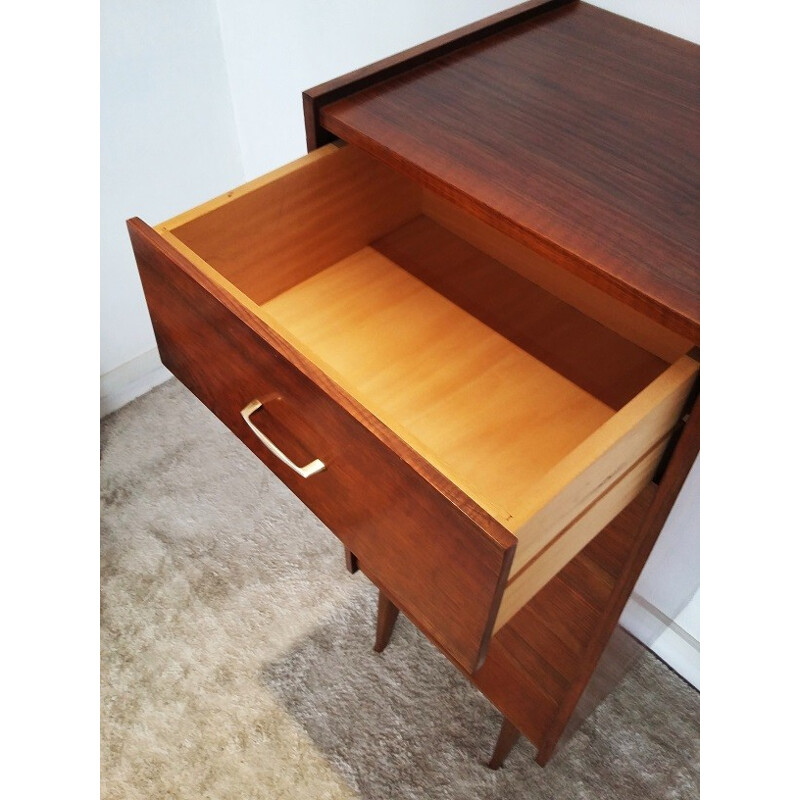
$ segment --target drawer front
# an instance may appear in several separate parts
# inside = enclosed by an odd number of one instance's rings
[[[243,321],[205,287],[186,259],[140,220],[132,220],[128,227],[163,363],[311,509],[358,557],[368,574],[431,639],[468,672],[478,669],[484,658],[513,555],[514,543],[496,541],[473,517],[428,481],[422,472],[398,455],[262,336]],[[252,423],[293,461],[301,466],[319,457],[327,468],[305,479],[272,455],[247,424],[240,411],[257,398],[263,406],[252,415]]]

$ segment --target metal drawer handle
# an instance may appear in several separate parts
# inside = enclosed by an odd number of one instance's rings
[[[241,414],[248,426],[269,451],[283,463],[289,467],[303,478],[307,478],[325,469],[325,465],[321,460],[316,459],[303,467],[300,467],[294,463],[268,438],[259,430],[255,426],[250,420],[250,416],[263,406],[260,400],[255,399],[242,409]]]

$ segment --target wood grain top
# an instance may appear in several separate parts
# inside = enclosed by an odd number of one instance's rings
[[[699,48],[695,45],[583,3],[571,3],[518,24],[321,108],[320,121],[327,130],[354,144],[411,177],[681,335],[699,343]]]

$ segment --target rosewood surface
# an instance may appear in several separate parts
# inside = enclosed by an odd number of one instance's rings
[[[523,3],[391,56],[316,86],[303,92],[303,102],[307,144],[309,152],[337,138],[320,125],[320,112],[323,107],[335,101],[381,81],[400,74],[449,53],[553,9],[575,0],[530,0]]]
[[[371,77],[379,82],[320,108],[318,121],[326,130],[354,144],[619,299],[695,343],[699,342],[699,47],[583,3],[570,3],[523,21],[418,66],[410,58],[406,70],[384,80],[380,70]],[[366,80],[357,79],[349,89],[360,88]]]

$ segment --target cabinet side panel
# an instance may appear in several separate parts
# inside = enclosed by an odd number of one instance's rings
[[[546,733],[537,753],[537,761],[543,766],[553,754],[581,697],[587,689],[600,659],[612,636],[624,607],[629,598],[700,448],[700,399],[698,394],[691,403],[691,410],[687,407],[688,415],[679,435],[676,446],[638,528],[635,540],[630,548],[621,572],[601,619],[581,658],[579,668],[569,688],[560,702],[558,710]]]
[[[537,747],[546,760],[551,752],[551,739],[558,739],[581,691],[589,679],[599,654],[596,650],[606,644],[619,614],[616,603],[620,587],[627,579],[624,571],[639,542],[642,523],[655,497],[655,488],[651,483],[618,515],[565,567],[514,616],[493,638],[485,664],[472,678],[473,682],[500,711]],[[605,696],[613,687],[614,676],[604,676],[609,679],[594,687],[594,692]]]

